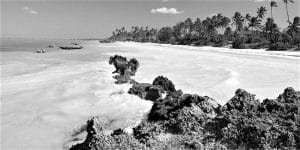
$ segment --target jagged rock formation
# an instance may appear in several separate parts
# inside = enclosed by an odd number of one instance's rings
[[[162,93],[164,93],[163,89],[159,86],[157,86],[147,83],[134,83],[132,87],[129,89],[128,93],[131,94],[136,95],[143,99],[154,101],[162,97]]]
[[[171,92],[172,92],[176,91],[175,86],[172,81],[167,78],[162,76],[159,76],[155,78],[152,84],[154,85],[158,85],[162,87],[164,91]]]
[[[116,130],[110,135],[103,135],[101,126],[97,125],[89,120],[87,129],[88,135],[86,140],[81,144],[76,145],[71,149],[89,145],[88,149],[107,149],[120,148],[121,144],[123,149],[130,149],[134,148],[143,149],[234,149],[299,149],[299,106],[300,98],[293,88],[288,88],[275,100],[266,99],[261,103],[256,99],[253,94],[241,89],[237,90],[234,97],[227,102],[224,106],[221,106],[212,99],[206,96],[203,97],[198,95],[184,94],[180,91],[173,92],[163,99],[155,101],[148,118],[133,129],[133,135],[129,135],[120,129]],[[93,124],[94,128],[90,128]]]
[[[143,99],[154,101],[159,100],[157,99],[162,98],[162,94],[166,93],[169,94],[176,92],[176,90],[174,84],[168,78],[161,76],[159,76],[155,78],[152,84],[146,83],[137,83],[139,82],[134,83],[132,87],[129,89],[128,93],[131,94],[136,95]]]
[[[205,129],[211,133],[216,140],[226,145],[227,148],[232,149],[299,149],[299,128],[300,126],[299,121],[300,97],[298,96],[293,88],[286,88],[283,93],[275,100],[266,99],[261,103],[257,100],[255,100],[253,95],[243,90],[237,90],[236,95],[226,104],[222,108],[222,113],[212,120],[211,122],[207,123]]]
[[[100,123],[95,119],[89,120],[87,126],[87,137],[85,141],[72,147],[71,150],[79,150],[122,149],[195,149],[200,150],[253,149],[262,149],[266,150],[273,149],[289,149],[293,150],[300,149],[300,92],[296,92],[293,88],[289,87],[285,89],[283,93],[279,95],[277,99],[266,99],[261,102],[254,97],[256,96],[242,89],[236,90],[235,94],[223,107],[213,99],[207,96],[200,96],[196,94],[185,94],[180,90],[176,90],[174,84],[168,79],[162,76],[158,76],[153,82],[153,84],[145,83],[134,83],[129,93],[154,102],[150,112],[147,117],[137,126],[133,128],[133,135],[130,135],[121,129],[117,129],[111,134],[105,135],[103,131],[105,123]],[[163,99],[160,92],[166,92],[167,96]],[[150,98],[146,96],[151,94]]]
[[[127,62],[127,58],[119,55],[115,55],[110,57],[109,62],[110,65],[114,65],[114,66],[116,70],[112,73],[116,73],[119,75],[115,75],[113,78],[117,80],[116,83],[119,84],[131,82],[133,82],[131,78],[131,76],[134,76],[139,66],[139,62],[134,58],[133,58],[128,61]]]
[[[147,147],[139,142],[134,138],[122,130],[123,129],[118,129],[114,130],[112,134],[105,134],[104,131],[107,122],[103,122],[102,118],[95,118],[95,117],[87,121],[87,136],[84,142],[71,147],[70,150],[104,150],[125,149],[139,149],[143,150],[144,149],[148,149]]]

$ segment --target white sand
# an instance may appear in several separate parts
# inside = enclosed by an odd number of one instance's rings
[[[160,44],[124,42],[120,42],[119,45],[125,50],[129,49],[130,51],[122,53],[121,54],[136,58],[141,61],[141,67],[138,71],[135,78],[139,81],[150,82],[158,75],[164,75],[175,82],[176,87],[188,93],[197,93],[201,95],[207,95],[212,97],[222,104],[223,104],[234,95],[234,91],[238,88],[243,88],[257,95],[256,97],[260,99],[269,98],[276,98],[286,87],[291,86],[298,90],[300,89],[300,52],[278,52],[259,50],[250,50],[246,49],[240,50],[224,48],[200,47]]]
[[[96,42],[89,42],[83,50],[74,51],[48,50],[48,53],[42,54],[16,52],[2,53],[1,68],[1,125],[2,133],[1,143],[2,149],[61,149],[68,146],[74,129],[78,129],[90,116],[99,115],[105,115],[112,120],[112,127],[124,127],[135,124],[151,107],[151,102],[142,100],[126,93],[130,85],[114,85],[111,72],[115,69],[107,63],[109,55],[120,54],[130,57],[135,57],[139,60],[141,65],[136,75],[135,79],[140,82],[152,82],[157,75],[165,75],[174,82],[177,88],[185,92],[211,96],[223,104],[232,97],[236,88],[243,88],[256,94],[258,98],[275,98],[286,87],[291,86],[298,90],[300,89],[300,58],[288,55],[299,55],[299,53],[281,52],[273,52],[241,50],[236,51],[223,48],[176,46],[130,42],[122,43],[100,44]]]

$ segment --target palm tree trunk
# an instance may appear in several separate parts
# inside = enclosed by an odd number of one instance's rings
[[[271,18],[273,19],[272,9],[272,5],[271,8]]]
[[[287,2],[286,4],[286,9],[288,20],[289,26],[290,24],[289,15],[288,11]]]
[[[272,5],[271,7],[271,17],[274,22],[272,11]],[[273,32],[273,24],[272,22],[271,28],[271,32]]]

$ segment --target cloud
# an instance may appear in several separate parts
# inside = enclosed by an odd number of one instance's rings
[[[30,14],[38,14],[38,12],[32,9],[27,6],[26,6],[22,8],[23,11]]]
[[[169,8],[163,7],[161,8],[153,9],[152,8],[151,13],[155,13],[170,14],[180,14],[184,12],[182,11],[177,11],[177,9],[175,8]]]
[[[162,0],[163,2],[167,2],[169,0]]]

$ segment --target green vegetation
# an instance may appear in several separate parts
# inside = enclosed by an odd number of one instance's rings
[[[235,12],[232,18],[224,16],[220,13],[207,18],[201,21],[198,17],[194,22],[189,18],[171,27],[163,27],[160,29],[149,29],[149,27],[132,27],[130,31],[125,30],[125,27],[115,30],[109,40],[116,41],[125,41],[148,42],[163,43],[185,45],[207,46],[222,47],[232,43],[231,47],[239,49],[244,48],[248,48],[252,49],[263,48],[270,50],[289,50],[299,48],[300,42],[300,22],[298,16],[294,18],[294,22],[290,22],[288,11],[288,4],[293,3],[293,0],[283,0],[287,14],[288,26],[284,29],[280,31],[273,18],[273,9],[279,5],[274,1],[270,1],[270,8],[271,14],[269,18],[265,18],[267,11],[266,7],[259,7],[255,15],[247,14],[245,16],[239,12]]]

